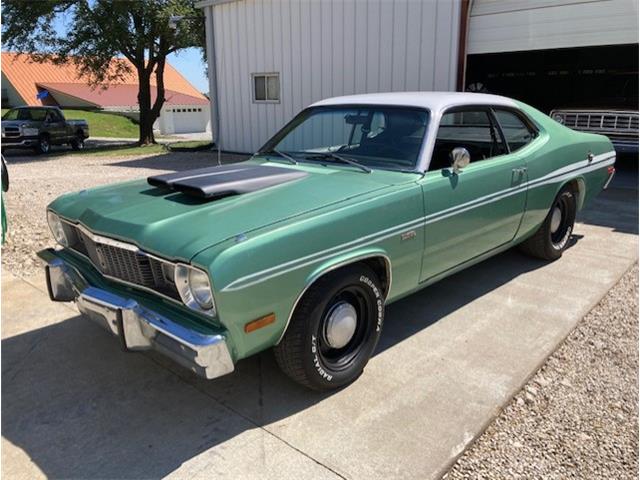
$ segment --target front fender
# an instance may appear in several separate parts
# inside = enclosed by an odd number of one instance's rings
[[[378,258],[383,260],[385,265],[387,284],[384,293],[385,299],[389,292],[392,280],[392,270],[390,256],[384,249],[377,247],[372,247],[343,254],[332,258],[319,265],[309,273],[302,289],[298,296],[299,297],[317,280],[322,276],[334,270],[360,261],[374,259]]]
[[[231,241],[201,253],[192,259],[192,263],[210,272],[220,321],[232,334],[241,359],[278,343],[285,331],[297,302],[307,289],[321,276],[346,264],[378,257],[384,260],[384,266],[378,269],[393,278],[393,285],[389,286],[389,279],[385,282],[387,302],[417,285],[421,255],[424,244],[424,227],[419,224],[423,213],[422,193],[414,183],[393,195],[345,208],[322,217],[316,216],[309,220],[301,219],[284,227],[263,232],[238,243]],[[245,332],[244,328],[247,323],[268,315],[275,315],[275,321],[255,331]],[[408,229],[413,230],[413,236],[403,237]]]
[[[298,293],[294,302],[290,310],[285,324],[277,343],[280,343],[287,330],[293,314],[300,300],[308,290],[318,279],[327,274],[338,269],[358,262],[381,258],[384,262],[386,271],[386,287],[384,293],[385,301],[389,293],[392,281],[392,272],[391,261],[387,252],[380,248],[367,248],[334,257],[318,266],[309,273],[303,286]]]

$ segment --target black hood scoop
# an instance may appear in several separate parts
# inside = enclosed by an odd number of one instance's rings
[[[192,196],[205,199],[212,199],[253,192],[305,177],[307,173],[284,168],[258,165],[232,164],[228,165],[202,168],[148,177],[147,181],[152,186],[168,188]]]

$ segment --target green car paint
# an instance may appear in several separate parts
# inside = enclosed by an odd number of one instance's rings
[[[387,305],[436,281],[513,246],[530,236],[542,224],[559,190],[572,181],[578,190],[580,209],[603,188],[608,178],[607,167],[614,163],[613,147],[606,137],[572,131],[529,106],[517,102],[518,107],[538,129],[536,138],[520,150],[472,164],[455,175],[448,169],[426,172],[406,172],[375,169],[368,175],[351,166],[335,163],[325,166],[302,162],[291,166],[274,157],[259,155],[248,161],[253,164],[270,165],[307,172],[307,177],[259,191],[208,202],[153,187],[141,180],[64,195],[48,207],[67,221],[80,224],[97,234],[134,244],[143,250],[171,261],[188,262],[209,272],[217,313],[213,319],[153,294],[102,278],[85,258],[65,248],[57,254],[100,287],[124,292],[149,308],[167,312],[178,323],[204,332],[221,333],[226,336],[234,362],[273,346],[281,340],[299,298],[324,273],[347,264],[362,261],[371,262],[384,278]],[[252,333],[244,333],[246,323],[273,312],[277,321]],[[438,122],[437,114],[429,121]]]

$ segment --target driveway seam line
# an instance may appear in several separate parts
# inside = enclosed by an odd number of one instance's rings
[[[481,426],[473,437],[462,449],[457,455],[453,457],[439,470],[434,478],[445,478],[465,452],[470,449],[485,432],[502,414],[507,407],[514,399],[525,387],[537,373],[561,347],[584,319],[607,295],[638,262],[640,260],[636,259],[631,264],[609,287],[592,305],[590,305],[571,329],[567,333],[554,347],[536,366],[531,372],[506,400],[492,416]]]
[[[342,479],[347,480],[347,478],[341,474],[290,443],[258,423],[249,417],[229,406],[192,383],[170,368],[164,365],[147,355],[144,355],[147,359],[177,378],[178,380],[194,389],[198,392],[213,400],[224,408],[234,413],[261,430],[280,441],[295,451]]]

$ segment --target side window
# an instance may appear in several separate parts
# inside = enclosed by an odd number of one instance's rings
[[[515,151],[523,147],[532,141],[535,137],[535,133],[525,124],[523,120],[514,113],[506,110],[497,110],[496,108],[495,113],[496,117],[511,151]]]
[[[435,170],[450,167],[449,153],[456,147],[463,147],[469,151],[472,163],[505,154],[506,148],[487,110],[482,109],[476,110],[466,110],[449,112],[442,116],[436,139],[434,150],[430,165],[429,170]]]

